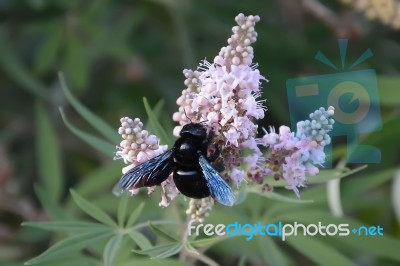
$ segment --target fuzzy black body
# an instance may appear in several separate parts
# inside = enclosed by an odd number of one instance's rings
[[[194,198],[198,198],[198,199],[210,196],[210,192],[200,166],[199,163],[199,155],[198,151],[204,156],[206,156],[209,144],[212,139],[212,135],[207,135],[206,129],[200,124],[190,123],[183,127],[180,133],[181,137],[175,142],[173,156],[175,165],[173,174],[173,178],[176,186],[181,193],[188,197]]]
[[[207,158],[208,148],[213,138],[212,132],[208,134],[205,126],[200,123],[189,123],[183,127],[180,133],[180,137],[176,141],[173,148],[162,154],[129,170],[120,180],[118,184],[121,189],[128,190],[148,186],[160,185],[173,171],[173,176],[174,182],[178,190],[187,197],[200,199],[210,196],[223,205],[232,206],[235,200],[232,190],[222,177],[209,163],[213,161],[219,156],[218,152]]]

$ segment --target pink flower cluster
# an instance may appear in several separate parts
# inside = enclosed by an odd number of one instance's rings
[[[186,88],[178,99],[179,110],[173,116],[173,120],[180,124],[174,128],[174,134],[178,137],[181,127],[191,121],[199,122],[204,121],[216,136],[214,141],[221,149],[221,160],[226,167],[224,174],[227,179],[237,186],[247,179],[262,184],[267,176],[272,175],[276,179],[285,179],[288,183],[287,187],[293,190],[298,195],[298,187],[304,186],[306,177],[318,173],[318,169],[315,165],[323,164],[324,157],[323,146],[330,142],[328,132],[332,129],[333,120],[328,118],[333,115],[333,108],[329,108],[327,112],[323,109],[317,111],[312,116],[327,118],[323,122],[324,129],[315,128],[310,131],[311,123],[317,123],[316,120],[299,122],[297,134],[292,133],[288,127],[282,126],[278,134],[272,132],[267,134],[261,139],[256,139],[257,129],[255,120],[263,118],[266,108],[263,104],[264,100],[260,100],[261,92],[261,81],[267,81],[260,73],[253,62],[253,49],[251,45],[256,41],[257,37],[254,27],[259,20],[258,16],[246,16],[239,14],[235,19],[238,25],[232,28],[233,35],[228,39],[228,45],[222,48],[218,56],[210,63],[204,60],[196,71],[184,70]],[[318,141],[312,138],[312,134],[316,134],[318,129]],[[268,152],[262,152],[264,146]]]
[[[279,129],[279,134],[275,133],[272,128],[270,133],[266,132],[259,143],[268,149],[265,159],[265,166],[269,169],[275,180],[284,179],[287,183],[287,188],[292,189],[299,198],[299,192],[298,187],[303,187],[307,177],[316,175],[320,170],[315,165],[322,165],[325,159],[324,146],[329,144],[331,140],[328,132],[333,129],[334,120],[331,118],[334,114],[334,108],[329,106],[328,110],[321,108],[310,115],[310,120],[301,121],[297,123],[297,130],[296,134],[290,131],[290,128],[282,125]]]
[[[158,137],[149,134],[149,132],[143,129],[143,124],[139,118],[132,119],[125,117],[121,119],[121,126],[118,131],[123,139],[117,149],[116,155],[114,159],[123,159],[125,163],[131,163],[122,169],[122,173],[124,174],[132,168],[156,156],[161,154],[167,150],[167,145],[160,146]],[[170,177],[161,184],[163,191],[161,197],[163,198],[159,205],[166,207],[169,203],[179,192],[175,186],[172,177]],[[129,191],[133,194],[137,194],[140,189],[133,189]],[[155,187],[149,187],[148,192],[149,194],[155,191]]]
[[[239,14],[235,19],[237,25],[232,28],[233,35],[228,39],[228,45],[222,48],[211,64],[205,59],[195,71],[186,69],[182,72],[186,79],[184,83],[186,87],[177,101],[179,108],[177,112],[173,114],[173,120],[180,124],[174,128],[173,134],[178,137],[182,126],[190,122],[203,122],[214,134],[213,142],[210,149],[217,148],[222,152],[215,164],[224,165],[225,169],[222,173],[229,182],[239,186],[243,181],[248,180],[261,184],[265,183],[265,178],[272,175],[276,179],[284,179],[287,183],[287,187],[299,195],[298,187],[304,186],[307,177],[318,173],[317,165],[322,164],[325,157],[323,147],[330,143],[329,133],[334,122],[332,118],[334,110],[331,106],[326,111],[323,107],[310,115],[310,120],[298,122],[296,134],[285,126],[281,126],[278,134],[272,129],[261,138],[256,138],[257,128],[255,121],[264,117],[266,108],[263,104],[265,100],[260,99],[261,95],[261,82],[266,80],[257,69],[258,64],[253,64],[254,55],[252,45],[257,40],[257,34],[254,27],[259,20],[259,16],[246,16]],[[117,151],[117,157],[122,158],[134,166],[158,155],[165,151],[167,147],[158,145],[158,139],[143,129],[140,120],[123,118],[119,132],[124,139]],[[163,183],[162,206],[167,206],[169,202],[178,193],[171,176]]]
[[[118,132],[123,139],[117,149],[116,155],[116,159],[123,159],[125,163],[133,163],[133,165],[137,165],[146,161],[166,151],[167,145],[159,146],[159,139],[154,135],[149,135],[149,132],[143,129],[143,124],[138,117],[133,120],[128,117],[124,117],[120,119],[121,125]]]
[[[210,129],[214,131],[214,142],[221,147],[221,158],[226,168],[231,170],[231,173],[225,172],[226,176],[230,176],[233,181],[238,185],[243,181],[246,174],[239,166],[242,162],[240,152],[241,148],[245,146],[251,148],[250,142],[256,137],[257,127],[254,120],[263,118],[266,109],[263,105],[264,100],[259,100],[261,93],[261,81],[266,80],[252,62],[254,55],[252,45],[258,37],[254,27],[259,20],[258,16],[246,16],[239,14],[235,19],[238,25],[232,28],[233,35],[228,39],[228,45],[222,48],[211,64],[205,60],[201,63],[199,68],[195,71],[185,69],[183,72],[186,78],[185,83],[187,87],[177,101],[179,109],[173,116],[173,120],[180,124],[174,128],[174,135],[178,136],[182,126],[191,121],[196,122],[205,122]]]

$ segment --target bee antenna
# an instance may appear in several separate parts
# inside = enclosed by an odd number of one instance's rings
[[[183,108],[184,112],[184,113],[186,117],[190,122],[191,123],[193,123],[191,119],[187,116],[185,108]]]
[[[210,120],[206,119],[202,116],[202,117],[204,120],[199,123],[205,123],[209,121]]]

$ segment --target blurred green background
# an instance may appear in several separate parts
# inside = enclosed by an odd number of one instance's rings
[[[175,102],[184,87],[182,69],[187,68],[195,69],[204,57],[211,61],[230,35],[237,13],[259,15],[261,20],[257,25],[258,38],[254,48],[260,71],[270,82],[263,85],[263,97],[267,99],[268,112],[261,126],[290,125],[285,84],[287,79],[299,76],[328,74],[336,71],[313,59],[319,49],[337,65],[340,61],[337,38],[349,38],[347,62],[353,62],[369,47],[375,55],[356,69],[375,69],[378,77],[383,125],[382,130],[363,136],[363,142],[381,148],[383,161],[343,180],[341,184],[341,201],[346,221],[362,224],[383,226],[386,238],[365,240],[321,239],[315,242],[305,239],[287,244],[260,237],[248,243],[242,238],[222,242],[207,250],[206,254],[222,265],[338,265],[343,262],[361,265],[398,265],[400,260],[398,252],[400,233],[400,181],[392,181],[399,169],[400,153],[400,76],[400,35],[393,25],[381,19],[369,20],[365,14],[384,11],[373,5],[362,13],[339,1],[246,1],[124,0],[118,1],[0,0],[0,265],[20,265],[65,237],[66,233],[52,233],[29,227],[20,227],[22,221],[72,220],[84,217],[72,200],[68,188],[74,188],[82,196],[114,217],[119,201],[110,191],[120,176],[122,163],[113,161],[113,147],[120,141],[112,134],[103,134],[109,141],[105,145],[95,120],[82,116],[82,111],[62,90],[58,74],[62,72],[73,95],[86,107],[117,131],[122,116],[139,117],[145,122],[147,117],[142,98],[147,97],[151,107],[163,108],[158,117],[167,131],[172,133],[172,114],[177,108]],[[244,203],[229,210],[217,207],[210,218],[209,223],[233,222],[232,217],[246,224],[261,220],[301,220],[311,222],[320,220],[339,221],[330,211],[338,206],[328,198],[327,186],[323,184],[305,189],[302,198],[315,200],[311,205],[280,202],[250,194]],[[159,193],[152,196],[140,195],[130,200],[129,207],[132,211],[144,200],[147,206],[139,217],[140,221],[183,218],[187,202],[181,199],[165,210],[158,207]],[[64,262],[86,265],[103,265],[101,251],[106,243],[102,242],[92,249],[72,253]],[[143,256],[130,254],[136,243],[123,240],[124,248],[119,251],[115,265],[152,264]],[[69,131],[61,117],[59,107],[64,110],[65,116],[81,137],[91,139],[91,146]],[[334,151],[335,162],[345,158],[344,140],[338,139]],[[143,233],[152,243],[160,242],[151,230],[146,229]],[[161,262],[174,264],[177,256]],[[284,190],[277,190],[281,194],[293,196]],[[53,261],[43,265],[62,265]],[[393,3],[400,5],[400,1],[380,1]],[[318,251],[322,244],[329,248]],[[358,165],[346,165],[351,169]]]

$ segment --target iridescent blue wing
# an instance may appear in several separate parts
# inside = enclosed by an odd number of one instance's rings
[[[133,189],[143,187],[149,187],[159,185],[164,181],[165,181],[172,171],[173,167],[173,148],[164,153],[153,158],[131,169],[120,178],[118,185],[120,189],[125,190]]]
[[[212,197],[218,202],[224,205],[229,206],[233,206],[235,202],[235,197],[233,192],[229,185],[225,182],[223,178],[209,163],[203,155],[199,152],[199,164],[202,170],[202,172],[205,178]]]

